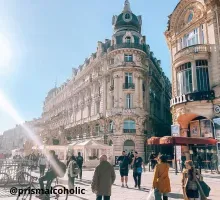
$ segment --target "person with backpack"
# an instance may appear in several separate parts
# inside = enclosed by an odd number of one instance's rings
[[[125,185],[128,189],[127,181],[128,183],[128,179],[129,165],[129,158],[126,154],[125,151],[123,151],[121,157],[120,155],[117,161],[118,163],[119,161],[120,170],[121,180],[122,186],[120,187],[124,187],[124,182],[125,180]]]
[[[75,178],[77,177],[79,172],[79,168],[76,162],[76,160],[75,156],[72,156],[68,165],[67,171],[68,177],[68,188],[70,189],[74,189]]]
[[[46,188],[46,189],[50,189],[52,183],[55,178],[59,177],[63,177],[65,175],[66,169],[66,165],[64,163],[60,162],[57,156],[56,155],[54,150],[50,150],[49,152],[48,159],[50,163],[49,167],[47,171],[43,177],[42,175],[39,179],[39,183],[41,191],[45,191],[44,188],[44,181],[47,181]],[[43,194],[41,194],[35,197],[42,198],[49,198],[49,194],[45,195]]]
[[[83,161],[83,157],[82,157],[80,152],[78,152],[78,155],[76,161],[80,171],[79,174],[81,180],[82,178],[82,171]]]

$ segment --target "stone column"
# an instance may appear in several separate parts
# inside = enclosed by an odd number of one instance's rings
[[[191,63],[192,77],[192,82],[193,92],[198,91],[197,82],[196,67],[196,63],[194,59]]]

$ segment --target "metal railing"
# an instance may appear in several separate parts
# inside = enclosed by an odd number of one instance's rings
[[[138,49],[144,51],[144,46],[140,44],[132,43],[124,43],[122,44],[117,44],[109,47],[107,51],[109,52],[117,49],[126,48],[131,48]]]
[[[126,133],[136,133],[136,129],[123,129],[123,132]]]
[[[124,83],[123,85],[123,89],[135,89],[135,84],[133,83]]]
[[[208,52],[210,52],[210,49],[209,45],[202,44],[198,44],[196,45],[190,46],[182,49],[175,54],[174,59],[176,60],[181,57],[189,54],[192,53]]]

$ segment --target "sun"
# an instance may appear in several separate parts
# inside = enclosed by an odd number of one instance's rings
[[[10,69],[10,64],[12,57],[12,52],[10,42],[4,35],[0,33],[0,73],[5,71],[2,70],[6,70],[6,72],[9,67]]]

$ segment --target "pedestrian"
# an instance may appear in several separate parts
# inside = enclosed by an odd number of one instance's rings
[[[186,158],[185,153],[182,153],[181,160],[181,170],[182,172],[184,168],[185,170],[185,164]]]
[[[55,154],[55,152],[54,150],[50,150],[49,155],[48,154],[50,165],[47,171],[43,177],[42,175],[39,179],[40,191],[46,191],[43,189],[45,189],[44,185],[44,181],[47,181],[46,185],[46,189],[49,189],[51,186],[51,184],[55,178],[57,178],[61,173],[65,173],[66,169],[66,168],[64,169],[63,167],[67,167],[63,164],[62,166],[62,162],[60,162]],[[36,196],[36,197],[41,198],[49,199],[49,194],[45,194],[41,193],[41,194]]]
[[[92,186],[91,184],[92,192],[96,194],[97,196],[96,200],[102,200],[102,197],[104,197],[104,200],[110,200],[111,193],[111,189],[116,177],[116,175],[113,166],[107,161],[107,157],[106,155],[102,155],[100,158],[100,164],[96,167],[92,181]]]
[[[43,176],[45,172],[47,161],[46,157],[42,154],[39,159],[38,164],[39,162],[40,176]]]
[[[200,171],[200,174],[202,174],[202,170],[203,160],[201,156],[201,155],[198,154],[197,157],[197,161],[198,167]]]
[[[217,171],[215,172],[219,173],[218,168],[218,158],[217,154],[213,154],[212,157],[211,161],[212,165],[212,170]]]
[[[67,168],[68,180],[68,188],[70,189],[74,189],[75,179],[78,175],[79,171],[79,168],[76,162],[76,160],[75,156],[71,156],[69,160],[70,160]]]
[[[120,155],[117,161],[119,162],[120,172],[122,186],[120,187],[124,187],[124,180],[125,182],[125,187],[129,188],[128,187],[127,182],[128,182],[128,178],[129,166],[129,158],[126,154],[125,151],[123,151],[121,157]]]
[[[133,151],[131,151],[128,156],[129,160],[129,164],[132,170],[133,166],[131,164],[133,160],[134,156]]]
[[[141,182],[142,170],[143,172],[142,168],[143,166],[145,172],[145,167],[144,165],[143,160],[140,156],[139,158],[138,152],[135,152],[135,154],[132,162],[133,168],[133,176],[135,183],[135,189],[138,185],[139,190],[140,188]]]
[[[83,160],[84,162],[82,155],[81,157],[81,153],[79,151],[78,154],[76,161],[80,171],[79,174],[81,180],[82,178],[82,172]]]
[[[201,180],[202,178],[200,172],[199,174],[199,170],[195,169],[194,164],[193,166],[193,161],[189,160],[185,162],[186,170],[183,171],[182,185],[183,191],[184,200],[199,200],[199,198],[202,200],[207,200],[207,198],[205,196],[204,192],[203,192],[198,180]]]
[[[155,167],[153,182],[153,186],[154,190],[155,200],[160,200],[162,199],[161,197],[163,196],[163,200],[168,200],[167,193],[171,192],[170,182],[169,175],[169,168],[170,166],[167,161],[167,157],[164,155],[160,155],[158,158],[158,163]]]

